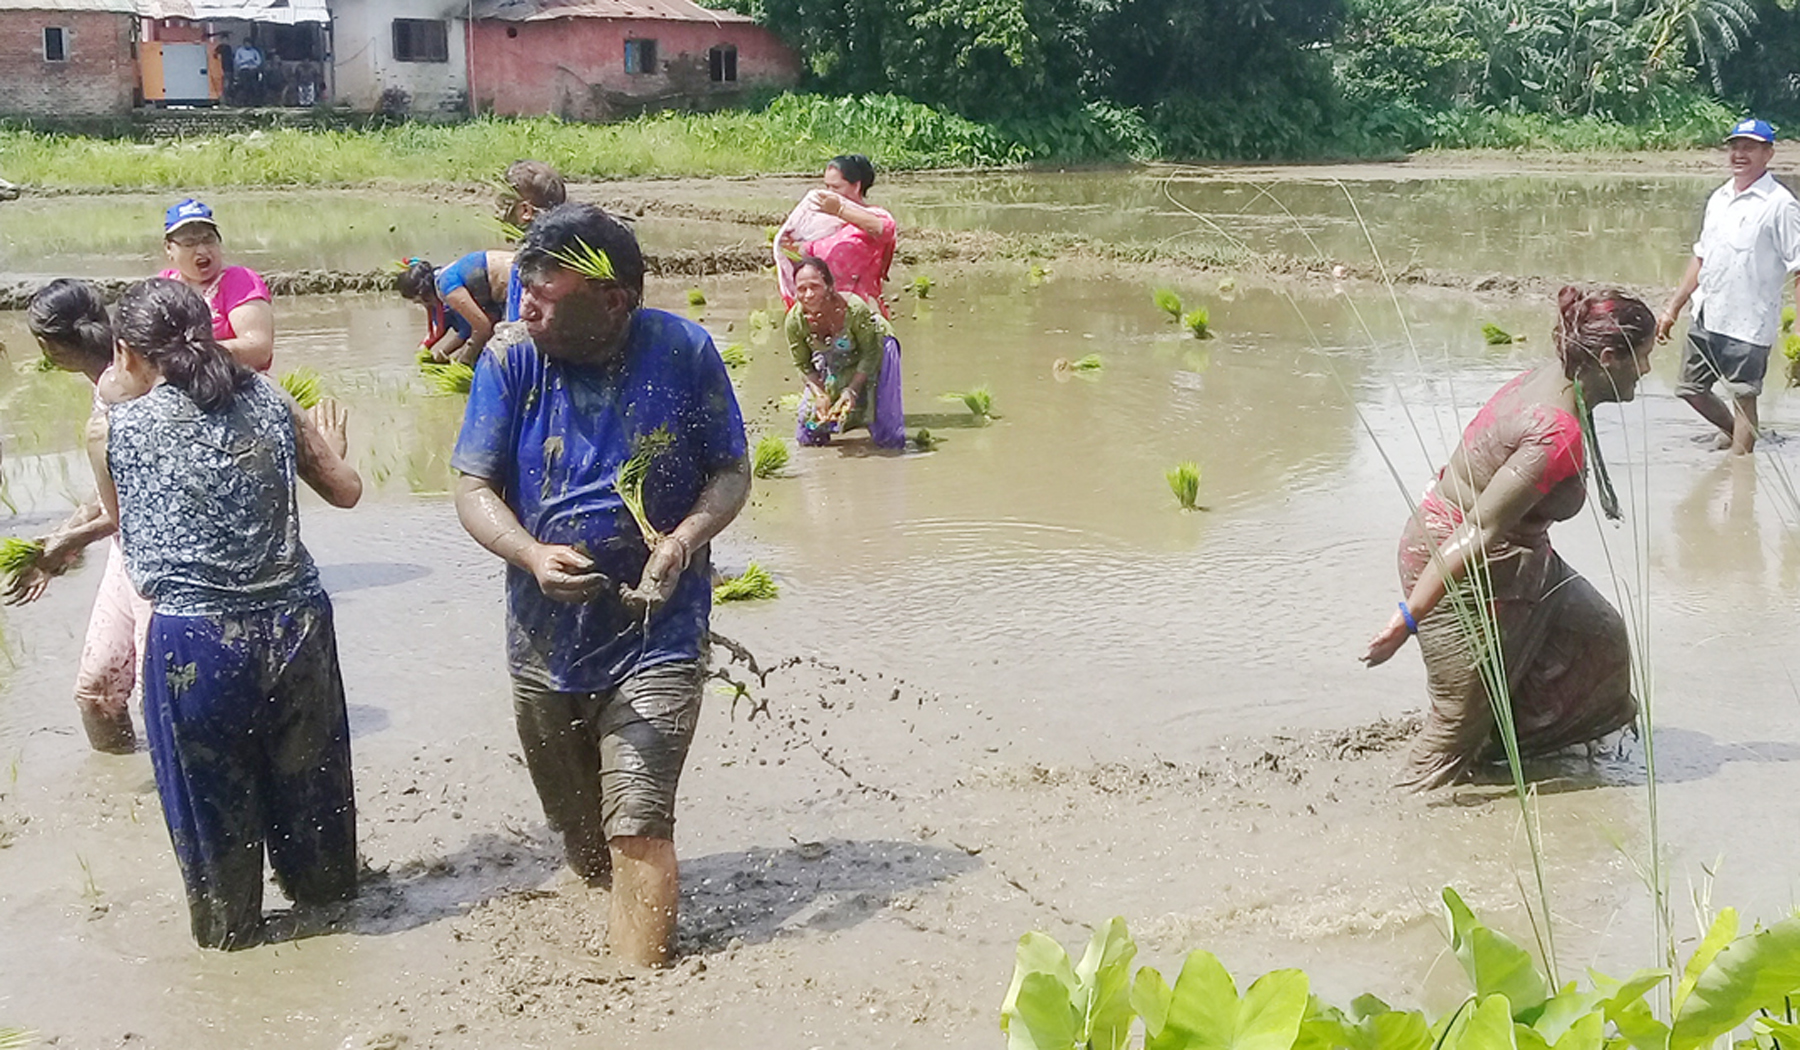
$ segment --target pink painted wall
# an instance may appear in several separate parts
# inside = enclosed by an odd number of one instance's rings
[[[482,112],[513,116],[554,114],[572,120],[605,120],[629,115],[647,108],[703,108],[730,103],[743,89],[763,85],[792,86],[799,80],[799,58],[771,32],[754,24],[583,18],[566,18],[533,22],[477,21],[473,26],[469,67],[470,93]],[[656,40],[657,73],[632,75],[625,71],[624,56],[626,39]],[[708,52],[717,45],[736,45],[738,52],[736,83],[711,83]]]

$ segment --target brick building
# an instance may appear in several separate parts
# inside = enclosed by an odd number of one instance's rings
[[[138,82],[134,45],[138,5],[132,0],[0,0],[0,115],[61,118],[124,115],[133,110]]]
[[[661,108],[706,109],[732,104],[749,86],[791,86],[799,80],[799,57],[768,30],[743,15],[701,7],[690,0],[476,0],[468,47],[469,95],[479,112],[513,116],[552,114],[574,120],[606,120]]]

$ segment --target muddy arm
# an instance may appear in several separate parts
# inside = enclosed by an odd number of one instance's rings
[[[446,354],[465,364],[472,364],[494,332],[495,324],[478,305],[470,292],[465,288],[457,288],[444,298],[446,308],[455,312],[468,322],[471,328],[471,335],[460,347],[447,349]]]
[[[361,475],[347,461],[347,413],[334,399],[324,398],[310,410],[303,410],[289,397],[288,402],[296,427],[297,471],[302,479],[321,496],[336,507],[351,508],[359,502],[362,491]]]
[[[90,416],[87,428],[87,450],[98,490],[99,518],[116,527],[118,519],[118,498],[107,455],[109,431],[109,420],[105,411],[97,411]]]
[[[653,605],[666,601],[673,592],[681,574],[687,569],[694,551],[708,543],[735,519],[746,503],[750,492],[752,474],[749,459],[741,457],[709,477],[690,513],[658,543],[648,559],[638,586],[624,595],[629,601]]]
[[[476,542],[511,565],[533,575],[545,595],[554,600],[575,603],[590,603],[615,585],[605,576],[593,570],[593,560],[570,546],[543,544],[528,532],[505,501],[496,481],[467,474],[457,475],[454,500],[460,523]]]
[[[228,317],[236,336],[221,341],[220,345],[242,364],[259,372],[266,371],[272,366],[275,327],[272,305],[267,299],[257,299],[242,303],[230,311]]]

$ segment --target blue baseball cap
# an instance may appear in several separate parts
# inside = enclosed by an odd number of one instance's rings
[[[1747,138],[1767,144],[1773,144],[1775,140],[1775,131],[1769,123],[1760,119],[1746,118],[1733,126],[1725,138],[1726,142],[1738,138]]]
[[[210,208],[196,199],[189,198],[181,201],[167,209],[165,216],[165,238],[184,226],[201,223],[213,226],[217,231],[217,224]]]

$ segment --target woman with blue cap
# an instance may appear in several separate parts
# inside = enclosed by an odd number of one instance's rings
[[[246,267],[225,265],[219,228],[210,207],[189,197],[168,208],[165,217],[165,251],[172,266],[158,275],[181,282],[201,295],[210,308],[214,338],[238,361],[258,371],[267,371],[273,362],[274,320],[270,291],[260,275]]]

